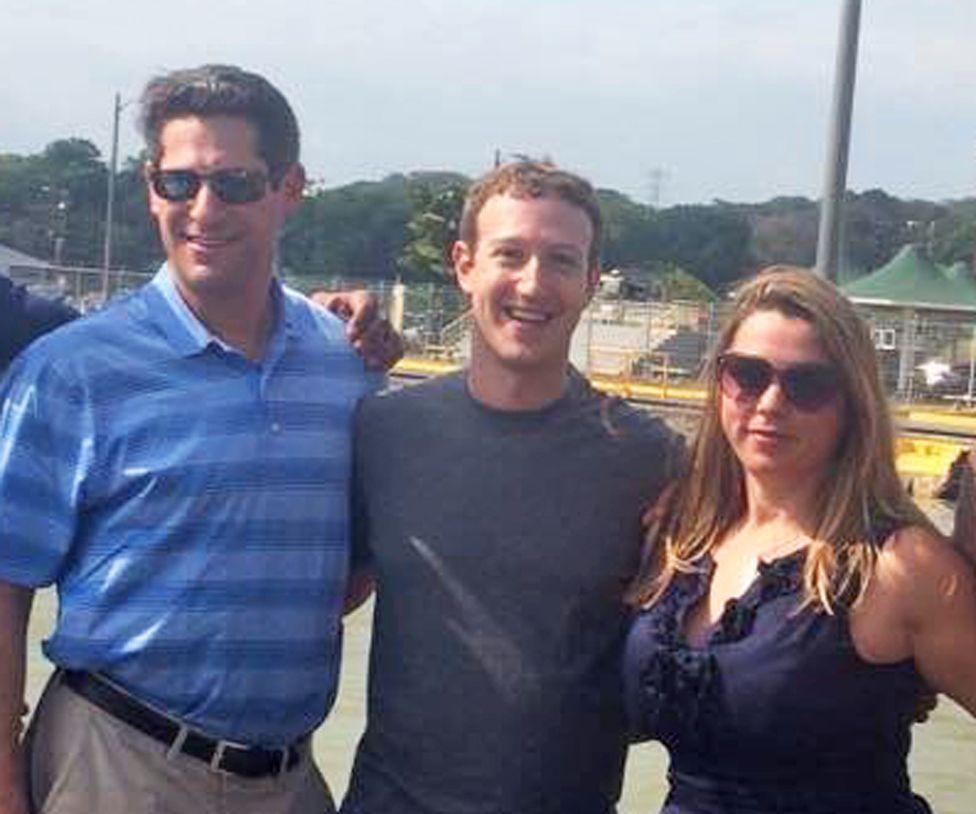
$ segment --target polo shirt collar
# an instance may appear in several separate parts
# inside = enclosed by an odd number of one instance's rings
[[[162,299],[166,313],[157,315],[157,321],[178,354],[182,356],[191,356],[202,352],[214,344],[224,351],[240,355],[240,351],[227,343],[207,328],[189,308],[178,291],[168,264],[163,263],[149,285]],[[280,282],[276,277],[272,277],[270,294],[274,311],[273,329],[266,346],[265,357],[270,358],[279,354],[287,337],[297,334],[297,322],[294,311],[295,306],[286,295]]]

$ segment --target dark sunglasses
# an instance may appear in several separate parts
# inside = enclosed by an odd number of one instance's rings
[[[208,184],[213,193],[223,202],[229,204],[243,204],[258,201],[266,194],[269,178],[263,171],[239,169],[227,169],[204,174],[185,169],[175,169],[169,170],[155,169],[150,172],[150,180],[153,190],[159,197],[172,202],[183,202],[193,199],[198,193],[203,183]]]
[[[820,409],[835,399],[840,389],[839,375],[834,367],[823,363],[802,363],[778,369],[764,358],[733,353],[726,353],[719,356],[717,368],[719,386],[725,395],[733,399],[757,400],[775,379],[788,401],[799,410],[810,412]]]

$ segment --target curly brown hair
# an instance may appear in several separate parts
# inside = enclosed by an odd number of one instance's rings
[[[602,240],[602,218],[594,187],[584,179],[546,161],[514,161],[500,165],[474,183],[467,192],[459,225],[459,239],[473,247],[477,244],[477,217],[488,199],[496,195],[508,195],[519,198],[537,198],[550,197],[562,200],[583,210],[591,222],[593,233],[588,256],[588,264],[591,269],[598,265]]]

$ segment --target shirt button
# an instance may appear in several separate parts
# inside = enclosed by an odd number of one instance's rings
[[[281,425],[277,422],[273,422],[271,425],[271,431],[274,433],[279,433],[281,429]]]

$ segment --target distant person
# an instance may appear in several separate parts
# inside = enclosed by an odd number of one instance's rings
[[[499,167],[471,187],[453,254],[458,285],[471,301],[473,328],[470,364],[464,372],[364,400],[356,421],[356,486],[360,576],[374,575],[376,586],[366,725],[342,809],[349,814],[478,813],[507,814],[610,814],[619,795],[627,743],[618,671],[626,614],[622,595],[638,563],[641,511],[672,477],[681,456],[681,442],[661,421],[594,390],[568,363],[570,337],[598,282],[601,217],[593,189],[585,180],[547,164],[520,162]]]
[[[911,791],[906,763],[913,715],[927,687],[944,692],[976,716],[976,580],[971,565],[944,540],[904,491],[895,470],[891,423],[869,332],[850,304],[831,284],[805,270],[776,267],[746,282],[739,290],[708,367],[708,393],[688,468],[649,542],[647,566],[633,593],[640,610],[628,637],[624,675],[631,728],[638,737],[661,740],[671,754],[665,814],[786,813],[795,814],[922,814],[930,808]],[[970,504],[957,523],[960,548],[976,554]]]
[[[341,321],[280,284],[273,275],[276,239],[285,219],[301,202],[304,179],[296,120],[284,96],[263,77],[233,67],[212,65],[162,75],[149,83],[142,97],[142,123],[150,156],[145,170],[149,201],[168,258],[151,284],[37,341],[15,361],[0,391],[0,723],[0,814],[113,814],[156,811],[315,814],[333,810],[330,794],[310,755],[311,733],[328,712],[335,694],[340,652],[340,621],[347,575],[352,412],[359,397],[377,385],[345,338]],[[26,631],[33,589],[54,583],[59,591],[59,617],[43,650],[58,668],[31,721],[25,749],[17,738],[24,688]]]
[[[66,304],[32,294],[23,286],[16,284],[8,276],[0,274],[0,376],[8,368],[14,357],[37,337],[76,317],[78,312]]]

